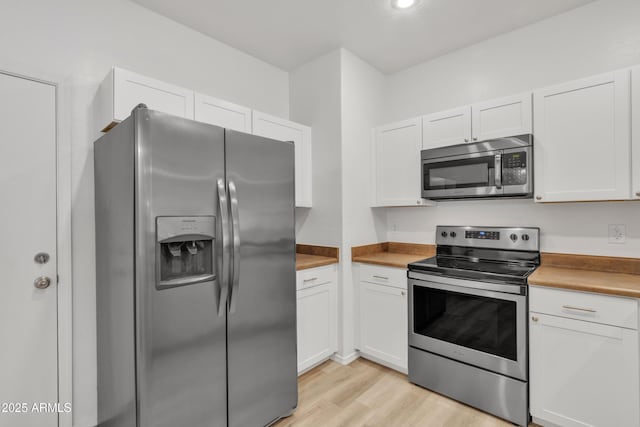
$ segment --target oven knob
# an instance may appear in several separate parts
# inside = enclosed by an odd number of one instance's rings
[[[456,236],[456,232],[451,231],[453,232],[450,233],[450,237],[453,238],[457,237]]]
[[[528,241],[529,239],[529,235],[527,234],[523,234],[521,237],[522,240],[524,241]]]
[[[448,234],[447,233],[446,231],[443,231],[441,234],[442,237],[445,238],[446,238]]]
[[[514,242],[516,242],[518,238],[518,236],[514,233],[510,235],[510,239]]]

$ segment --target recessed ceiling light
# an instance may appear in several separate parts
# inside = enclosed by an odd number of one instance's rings
[[[394,8],[399,9],[406,9],[410,8],[416,4],[416,0],[391,0],[391,4]]]

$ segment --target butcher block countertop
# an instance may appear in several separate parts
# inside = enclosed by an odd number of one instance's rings
[[[566,254],[541,253],[541,264],[528,279],[529,285],[534,285],[597,293],[629,297],[640,298],[640,258],[624,258]]]
[[[301,270],[323,266],[338,263],[339,261],[339,248],[321,246],[297,244],[296,247],[296,270]]]
[[[384,242],[352,248],[352,261],[362,263],[373,264],[406,269],[410,263],[434,256],[435,256],[435,245],[389,242]]]

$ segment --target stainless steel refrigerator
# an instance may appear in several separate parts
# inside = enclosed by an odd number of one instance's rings
[[[297,405],[294,184],[294,144],[272,140],[156,112],[140,106],[133,114],[94,143],[97,292],[98,425],[112,427],[261,427],[291,413]]]

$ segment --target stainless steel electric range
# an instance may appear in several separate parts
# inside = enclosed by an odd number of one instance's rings
[[[540,263],[539,228],[448,226],[438,226],[436,236],[437,256],[409,264],[409,348],[408,371],[411,382],[455,399],[520,425],[527,426],[529,421],[528,400],[528,340],[527,321],[528,295],[527,278]]]

